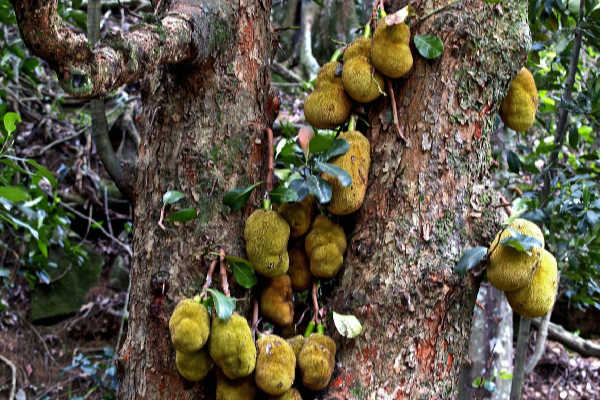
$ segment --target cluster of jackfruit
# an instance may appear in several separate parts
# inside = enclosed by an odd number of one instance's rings
[[[345,234],[342,228],[338,225],[329,220],[326,216],[320,215],[315,220],[310,231],[305,239],[305,250],[308,255],[310,264],[310,269],[313,276],[321,278],[330,278],[336,275],[343,263],[343,255],[346,249],[347,244]]]
[[[247,218],[244,233],[246,244],[246,251],[249,259],[253,265],[256,272],[261,275],[272,278],[285,274],[289,267],[289,256],[287,250],[287,246],[290,234],[290,227],[284,218],[277,212],[273,210],[257,209]]]
[[[525,219],[516,219],[508,226],[521,234],[532,237],[541,241],[542,247],[530,249],[529,253],[521,252],[510,246],[500,244],[501,240],[511,236],[511,230],[507,228],[498,233],[490,246],[491,251],[487,273],[488,280],[494,287],[504,291],[507,299],[513,310],[523,317],[531,318],[544,316],[551,311],[556,295],[558,280],[557,262],[552,254],[544,249],[544,240],[543,233],[537,225]]]
[[[306,99],[304,106],[304,112],[306,120],[315,127],[321,129],[332,129],[346,121],[349,116],[351,108],[351,103],[344,89],[340,71],[341,71],[341,64],[334,61],[326,64],[319,70],[315,84],[315,89]]]
[[[292,284],[291,279],[289,275],[283,275],[271,279],[263,290],[260,297],[260,303],[262,315],[279,326],[287,326],[293,323],[294,310]]]
[[[527,68],[523,67],[515,78],[511,83],[507,94],[501,104],[500,111],[500,115],[505,125],[516,131],[523,131],[527,130],[533,125],[539,101],[539,97],[533,76]]]
[[[298,365],[302,378],[303,385],[312,390],[322,390],[328,385],[332,375],[335,364],[336,344],[329,336],[319,333],[313,333],[307,338],[305,338],[301,349],[298,356]]]
[[[310,227],[314,213],[315,203],[315,198],[311,195],[307,195],[301,202],[291,203],[285,203],[279,206],[278,209],[279,214],[286,220],[290,227],[290,236],[293,238],[297,238],[305,234]]]
[[[384,81],[382,76],[376,71],[371,62],[371,38],[359,37],[345,50],[343,57],[344,64],[342,74],[342,79],[344,88],[350,97],[354,100],[363,103],[367,103],[373,101],[378,98],[384,89]]]

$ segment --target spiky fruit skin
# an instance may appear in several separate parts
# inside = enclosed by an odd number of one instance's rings
[[[342,80],[345,90],[351,98],[358,102],[365,103],[373,101],[379,97],[384,89],[384,82],[383,78],[375,69],[371,63],[370,59],[371,39],[362,37],[359,37],[344,51],[344,62],[342,74]]]
[[[293,350],[297,360],[304,343],[304,337],[301,335],[296,335],[296,336],[286,339],[288,343],[289,343]]]
[[[539,240],[542,244],[542,248],[535,248],[531,250],[531,255],[518,251],[511,247],[497,243],[503,239],[512,235],[508,228],[504,229],[498,233],[490,246],[490,251],[493,251],[490,256],[490,261],[487,270],[487,277],[490,283],[499,290],[506,291],[512,291],[517,290],[526,286],[530,283],[534,273],[538,266],[544,244],[544,240],[543,233],[537,225],[527,220],[518,218],[513,221],[509,226],[524,235],[531,236]]]
[[[363,203],[367,187],[370,164],[370,145],[369,140],[358,131],[347,131],[338,137],[347,140],[350,146],[349,150],[344,154],[335,158],[331,163],[341,168],[350,174],[353,182],[347,187],[343,187],[339,182],[337,178],[324,174],[324,179],[328,181],[332,188],[332,198],[327,208],[333,215],[346,215],[357,211]]]
[[[557,262],[553,255],[543,248],[542,251],[540,265],[534,274],[530,284],[518,290],[510,292],[506,292],[506,297],[513,310],[523,317],[528,318],[542,317],[551,311],[555,300],[558,282],[558,277]]]
[[[255,398],[257,390],[252,377],[247,377],[234,380],[228,379],[220,370],[217,374],[216,393],[216,400],[252,400]]]
[[[182,351],[176,351],[176,367],[181,376],[189,381],[196,382],[202,380],[210,371],[214,365],[213,361],[209,356],[206,350],[203,349],[198,351],[190,353],[180,352]]]
[[[185,299],[180,301],[174,310],[169,321],[169,328],[172,342],[175,349],[182,352],[191,353],[200,350],[205,344],[209,336],[210,330],[210,319],[206,307],[191,299]]]
[[[332,129],[346,121],[350,113],[351,107],[351,101],[345,93],[341,77],[335,77],[335,71],[341,64],[337,62],[329,62],[320,68],[315,84],[315,90],[307,96],[304,106],[304,112],[306,120],[313,126],[320,129]]]
[[[274,323],[279,326],[285,326],[290,325],[293,321],[294,310],[293,299],[293,295],[291,279],[288,275],[283,275],[271,279],[268,284],[263,290],[260,297],[261,314]]]
[[[292,347],[282,338],[273,334],[260,337],[257,342],[258,351],[258,355],[256,364],[255,379],[256,384],[261,390],[270,395],[281,395],[291,388],[295,378],[296,359]]]
[[[256,362],[256,348],[253,340],[251,331],[245,318],[234,312],[228,320],[223,320],[217,317],[213,318],[209,346],[210,355],[215,362],[229,379],[235,379],[244,377],[249,375],[254,371]]]
[[[287,222],[276,211],[272,210],[257,209],[247,218],[244,233],[246,244],[246,252],[257,273],[267,277],[274,277],[282,275],[286,273],[289,267],[289,257],[287,251],[287,245],[290,234],[290,228]]]
[[[409,46],[410,36],[410,28],[404,23],[388,26],[383,20],[377,27],[373,35],[371,51],[371,62],[377,70],[384,75],[395,79],[403,76],[412,68],[413,60]]]
[[[533,76],[527,68],[523,67],[515,78],[511,83],[507,94],[501,104],[500,111],[500,115],[505,125],[516,131],[523,131],[527,130],[533,125],[539,101],[538,93]]]
[[[270,395],[269,400],[302,400],[302,398],[298,390],[292,388],[287,391],[283,394],[278,396],[271,396]]]
[[[298,366],[301,372],[303,385],[312,390],[321,390],[328,386],[335,364],[336,345],[332,339],[325,335],[317,333],[313,333],[309,337],[305,339],[304,344],[298,358]]]
[[[307,195],[301,202],[295,203],[285,203],[279,206],[278,211],[281,216],[287,221],[290,227],[290,234],[292,238],[296,238],[305,234],[310,227],[314,211],[314,207],[315,201],[313,196]]]
[[[343,254],[347,245],[345,234],[342,228],[338,225],[330,221],[327,217],[320,215],[314,220],[311,230],[305,238],[305,249],[310,261],[310,269],[313,276],[321,278],[330,278],[336,275],[343,263]]]
[[[309,289],[311,285],[312,277],[310,270],[308,258],[303,248],[295,247],[289,250],[290,265],[289,268],[288,273],[291,279],[292,288],[297,291],[303,291]]]

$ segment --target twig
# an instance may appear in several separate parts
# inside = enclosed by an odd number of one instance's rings
[[[57,145],[71,140],[79,136],[84,132],[87,130],[87,126],[78,131],[74,134],[54,141],[42,148],[37,155],[37,156],[41,156],[43,154],[51,148]]]
[[[256,330],[258,323],[258,319],[259,311],[258,302],[255,298],[253,304],[252,328],[252,332],[254,333]]]
[[[29,321],[24,318],[20,317],[20,318],[34,333],[40,341],[45,349],[46,352],[50,358],[55,364],[57,362],[51,353],[45,341],[38,331],[35,328]]]
[[[205,297],[207,296],[206,291],[210,286],[212,282],[212,275],[216,267],[217,261],[217,259],[213,259],[215,260],[212,260],[207,273],[205,282],[202,288],[202,290],[201,297]]]
[[[519,329],[514,363],[512,385],[511,387],[510,400],[520,400],[524,380],[525,366],[527,359],[527,352],[529,337],[529,332],[531,321],[529,318],[519,317]]]
[[[430,12],[423,16],[418,20],[419,23],[440,12],[457,4],[458,3],[462,2],[462,0],[455,0]]]
[[[273,142],[273,133],[270,127],[267,127],[266,130],[267,134],[268,156],[268,167],[266,181],[266,189],[270,192],[273,188],[273,177],[274,165]]]
[[[221,282],[223,290],[223,293],[228,297],[230,297],[230,293],[227,276],[225,256],[226,254],[224,249],[220,249],[220,272]]]
[[[386,78],[386,82],[388,87],[389,94],[391,99],[391,105],[393,113],[394,123],[395,126],[398,134],[401,139],[406,143],[407,141],[405,137],[404,136],[399,124],[398,115],[393,87],[390,79]]]
[[[319,323],[319,317],[318,319],[319,309],[317,297],[317,283],[313,282],[312,292],[313,308],[314,311],[313,320],[316,324]]]
[[[512,210],[510,206],[511,203],[510,203],[506,200],[502,194],[499,195],[499,196],[502,203],[504,203],[500,205],[503,206],[506,212],[509,217],[512,216]]]
[[[107,219],[107,224],[109,229],[109,233],[114,236],[114,234],[109,214],[108,201],[108,199],[107,186],[104,186],[104,201],[105,211],[105,215]]]
[[[11,386],[11,390],[9,394],[9,400],[14,400],[16,388],[16,368],[14,364],[8,359],[0,354],[0,360],[1,360],[7,364],[10,368],[12,372]]]
[[[271,65],[271,70],[281,76],[287,80],[292,82],[295,84],[300,84],[305,81],[301,77],[291,70],[287,68],[277,61],[273,61]]]
[[[584,339],[565,330],[562,326],[549,322],[548,327],[548,337],[551,339],[556,341],[586,357],[600,357],[600,344]],[[538,327],[542,323],[535,319],[531,322]]]
[[[530,374],[533,370],[538,362],[541,358],[544,352],[545,348],[546,340],[548,333],[548,328],[552,311],[549,311],[543,319],[538,329],[538,333],[536,339],[536,344],[534,352],[528,361],[525,367],[525,374]]]
[[[167,231],[167,229],[163,224],[165,209],[165,208],[167,204],[165,202],[161,208],[160,215],[158,223],[158,225],[163,231]]]

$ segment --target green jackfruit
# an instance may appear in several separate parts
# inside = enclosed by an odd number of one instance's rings
[[[410,35],[410,28],[404,23],[397,24],[388,26],[384,21],[381,21],[375,30],[372,41],[371,54],[371,61],[375,68],[382,74],[391,78],[398,78],[403,76],[411,69],[413,62],[412,54],[409,47]]]
[[[304,344],[298,358],[298,366],[301,372],[303,385],[312,390],[321,390],[328,386],[335,364],[336,345],[334,341],[328,336],[318,333],[314,333],[304,340]]]
[[[323,278],[330,278],[336,275],[343,263],[343,255],[347,245],[344,231],[340,226],[330,221],[327,217],[320,215],[314,220],[311,230],[305,238],[305,249],[309,257],[311,273],[316,277]]]
[[[331,163],[341,168],[350,174],[353,182],[347,187],[343,187],[335,177],[324,174],[324,179],[328,181],[332,188],[332,198],[327,208],[333,215],[346,215],[354,212],[360,208],[363,202],[366,193],[370,164],[370,145],[369,140],[358,131],[348,131],[340,135],[339,138],[347,140],[350,146],[349,150],[344,154],[334,159]]]
[[[384,82],[383,78],[374,68],[370,61],[371,43],[371,38],[358,37],[345,51],[343,58],[344,62],[342,74],[342,79],[344,88],[350,97],[355,100],[362,103],[367,103],[375,100],[383,93],[384,87]]]
[[[313,126],[320,129],[332,129],[348,120],[351,108],[351,101],[345,93],[341,77],[335,76],[336,69],[342,64],[335,62],[329,62],[320,68],[315,84],[315,90],[306,98],[304,106],[304,112],[306,120]]]
[[[296,336],[286,339],[292,348],[297,360],[304,343],[304,337],[301,335],[296,335]]]
[[[501,104],[500,111],[500,115],[505,125],[516,131],[523,131],[527,130],[533,125],[539,101],[538,93],[534,79],[529,70],[523,67],[515,78],[511,83],[507,94]]]
[[[258,354],[256,365],[255,378],[256,385],[267,394],[274,395],[280,395],[286,392],[293,384],[295,376],[296,359],[292,348],[285,340],[278,336],[273,334],[263,336],[257,340]]]
[[[256,349],[250,328],[246,319],[235,312],[227,321],[223,320],[217,317],[213,318],[209,346],[210,355],[215,362],[229,379],[236,379],[250,375],[254,371],[256,360]]]
[[[509,228],[507,228],[498,233],[489,248],[494,249],[490,256],[490,261],[487,270],[487,276],[490,283],[499,290],[508,291],[513,291],[525,287],[530,283],[534,273],[539,263],[544,243],[544,239],[543,234],[537,225],[527,220],[518,218],[511,223],[510,227],[520,233],[537,239],[542,243],[542,248],[535,248],[530,251],[531,255],[518,251],[512,247],[496,243],[512,235]]]
[[[298,390],[293,388],[287,391],[283,394],[278,396],[271,396],[270,395],[269,400],[302,400],[302,398]]]
[[[276,211],[272,210],[257,209],[248,218],[246,222],[244,233],[246,244],[246,252],[257,273],[267,277],[275,277],[286,273],[289,267],[289,257],[287,251],[287,245],[290,234],[290,228],[287,222]]]
[[[210,319],[206,307],[191,299],[185,299],[180,301],[174,310],[169,321],[169,328],[172,342],[175,349],[182,352],[191,353],[199,350],[204,346],[209,336],[210,330]]]
[[[294,312],[293,295],[290,276],[286,275],[282,275],[271,279],[266,287],[262,291],[260,299],[261,312],[263,316],[270,320],[279,326],[285,326],[290,325],[293,321]]]
[[[540,264],[533,277],[531,283],[524,287],[515,291],[505,293],[507,299],[513,310],[523,317],[527,318],[542,317],[551,311],[555,300],[558,282],[558,277],[557,262],[553,255],[543,248]]]
[[[202,380],[208,373],[212,369],[214,364],[212,360],[205,349],[202,349],[196,352],[188,353],[176,351],[176,367],[181,376],[185,378],[186,380],[194,382]]]
[[[291,232],[291,237],[294,238],[300,237],[306,233],[310,227],[314,211],[315,198],[308,194],[300,203],[285,203],[279,206],[278,211],[281,216],[288,222]]]
[[[311,285],[312,276],[310,272],[309,263],[307,256],[303,248],[299,247],[295,247],[289,250],[289,254],[290,264],[288,272],[290,276],[293,289],[297,291],[303,291],[309,289]]]
[[[221,371],[218,371],[216,385],[216,400],[252,400],[255,398],[257,390],[252,377],[250,376],[243,378],[232,380],[228,379]]]

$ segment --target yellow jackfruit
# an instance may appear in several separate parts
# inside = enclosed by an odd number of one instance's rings
[[[313,196],[307,195],[300,203],[285,203],[279,206],[278,211],[281,216],[288,222],[291,232],[291,237],[294,238],[300,237],[306,233],[310,227],[314,211],[314,207],[315,201]]]
[[[301,372],[303,385],[312,390],[321,390],[328,386],[335,364],[336,345],[334,341],[328,336],[318,333],[314,333],[304,340],[304,344],[298,358],[298,366]]]
[[[533,277],[531,283],[524,287],[515,291],[505,293],[507,299],[513,310],[523,317],[528,318],[541,317],[550,312],[554,303],[556,295],[558,280],[557,262],[553,255],[543,248],[542,252],[540,264]]]
[[[248,377],[232,380],[228,379],[221,371],[218,371],[216,385],[216,400],[252,400],[255,398],[257,390],[252,377],[248,376]]]
[[[347,245],[344,231],[340,226],[330,221],[327,217],[320,215],[314,220],[311,230],[305,238],[305,249],[309,257],[311,273],[316,277],[325,278],[330,278],[336,275],[343,263],[343,254]]]
[[[278,396],[271,396],[270,395],[269,400],[302,400],[302,398],[298,390],[292,388],[287,391],[283,394]]]
[[[266,287],[262,291],[260,299],[261,312],[263,316],[270,320],[279,326],[285,326],[290,325],[293,321],[294,312],[293,295],[290,276],[286,275],[282,275],[271,279]]]
[[[296,359],[292,348],[285,340],[278,336],[271,334],[259,338],[257,342],[258,354],[256,365],[255,378],[256,385],[267,394],[274,395],[280,395],[286,392],[293,384],[295,376]]]
[[[505,125],[516,131],[523,131],[527,130],[533,125],[539,101],[538,93],[534,79],[529,70],[523,67],[515,78],[511,83],[507,94],[501,104],[500,111],[500,115]]]
[[[332,129],[346,121],[350,113],[351,107],[351,101],[345,93],[341,77],[335,76],[336,69],[342,64],[336,62],[329,62],[320,68],[315,84],[315,90],[306,98],[304,107],[305,120],[315,127],[321,129]]]
[[[361,207],[366,193],[370,164],[370,145],[369,140],[358,131],[348,131],[340,135],[339,138],[347,140],[350,146],[349,150],[344,154],[335,158],[331,163],[341,168],[350,174],[353,182],[347,187],[343,187],[339,182],[337,178],[324,174],[323,178],[330,183],[332,188],[332,198],[327,208],[333,215],[346,215],[356,211]]]
[[[404,75],[411,69],[413,62],[412,54],[409,47],[410,35],[410,28],[404,23],[392,25],[388,25],[382,20],[375,30],[372,41],[371,54],[371,61],[373,65],[380,73],[391,78],[398,78]]]
[[[236,379],[250,375],[254,371],[256,360],[256,349],[250,328],[246,319],[235,312],[227,321],[223,320],[217,317],[213,318],[209,346],[210,355],[215,362],[229,379]]]
[[[306,253],[302,247],[295,247],[289,250],[289,254],[290,264],[288,272],[290,276],[293,289],[297,291],[303,291],[309,289],[311,285],[312,276],[310,272],[309,263]]]
[[[301,335],[296,335],[296,336],[286,339],[292,348],[297,360],[304,343],[304,337]]]
[[[511,236],[511,231],[507,228],[498,233],[490,246],[490,251],[493,251],[490,256],[490,261],[487,270],[487,276],[490,283],[499,290],[508,291],[513,291],[525,287],[530,283],[534,273],[539,263],[542,249],[544,245],[544,239],[543,234],[537,225],[527,220],[518,218],[511,223],[510,227],[520,233],[537,239],[542,243],[542,248],[535,248],[530,250],[531,255],[517,250],[512,247],[503,245],[497,243],[501,240]]]
[[[345,51],[343,58],[344,62],[342,74],[342,79],[344,88],[350,97],[355,100],[362,103],[368,103],[378,98],[384,89],[384,82],[383,78],[375,69],[371,63],[370,59],[371,47],[371,38],[358,37]]]
[[[180,301],[174,310],[169,321],[169,328],[172,342],[175,349],[182,352],[191,353],[199,350],[204,346],[209,336],[210,330],[210,319],[206,307],[191,299],[185,299]]]
[[[246,222],[244,233],[246,244],[246,250],[248,257],[257,273],[267,277],[275,277],[286,273],[289,266],[289,257],[287,251],[287,245],[290,233],[290,228],[288,224],[276,211],[272,210],[257,209],[248,218]]]
[[[205,349],[200,350],[195,352],[189,353],[178,351],[176,351],[176,367],[181,376],[185,378],[186,380],[194,382],[202,380],[210,371],[214,364],[212,360]]]

